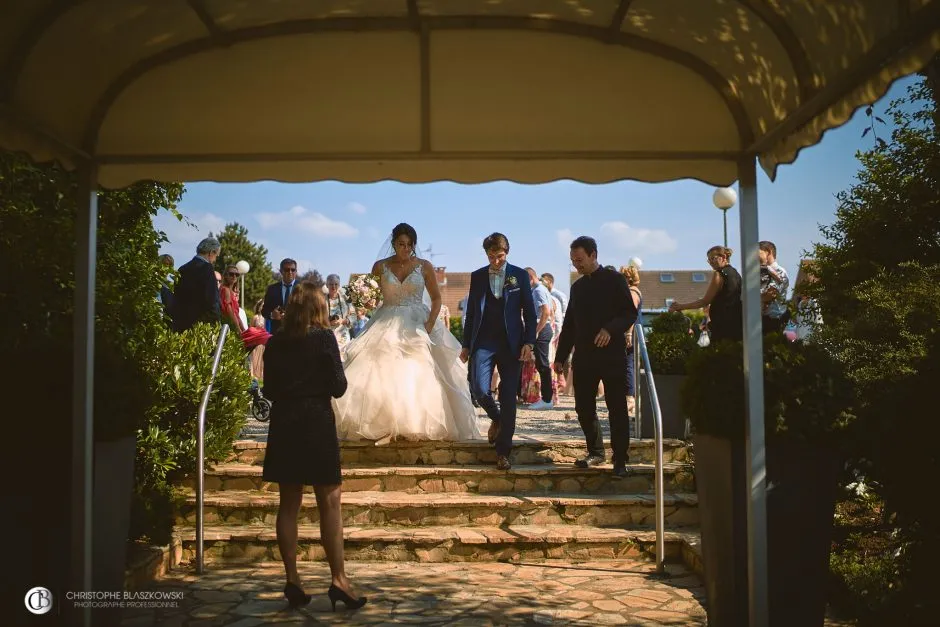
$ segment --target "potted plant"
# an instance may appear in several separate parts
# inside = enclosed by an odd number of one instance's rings
[[[787,342],[782,338],[764,337],[764,371],[768,538],[769,612],[772,627],[822,626],[825,612],[830,546],[842,446],[854,418],[855,393],[841,366],[821,346]],[[694,434],[695,468],[709,624],[717,627],[747,625],[748,609],[747,504],[745,427],[746,407],[741,343],[721,342],[697,352],[689,361],[689,374],[681,393],[683,408],[690,417]]]
[[[663,437],[683,439],[687,438],[687,421],[679,400],[679,392],[686,377],[686,363],[691,355],[698,349],[694,336],[689,334],[690,320],[679,312],[659,315],[652,323],[652,330],[647,339],[647,350],[655,383],[662,416]],[[642,415],[642,433],[651,436],[654,432],[652,411],[644,411]]]
[[[93,578],[94,584],[101,589],[120,590],[124,584],[126,549],[130,524],[137,446],[137,433],[153,400],[151,380],[138,361],[115,341],[98,333],[95,355],[96,374],[94,423]]]

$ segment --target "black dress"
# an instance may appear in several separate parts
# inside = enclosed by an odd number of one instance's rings
[[[275,334],[268,342],[264,352],[264,395],[272,401],[269,433],[263,469],[263,479],[267,481],[309,485],[332,485],[341,483],[340,452],[330,397],[341,397],[346,392],[347,384],[335,336],[330,329],[311,329],[304,338],[287,337],[282,333]]]
[[[743,337],[741,287],[742,280],[737,270],[729,265],[717,270],[722,276],[722,287],[713,299],[709,309],[711,341],[731,340],[741,341]]]

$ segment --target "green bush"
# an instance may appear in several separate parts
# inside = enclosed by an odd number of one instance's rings
[[[166,235],[153,228],[153,217],[163,209],[179,215],[175,208],[184,193],[182,184],[142,182],[123,189],[99,191],[96,265],[94,438],[99,442],[137,434],[136,486],[132,538],[145,536],[165,544],[171,529],[171,485],[176,477],[195,468],[195,420],[202,387],[209,370],[217,336],[207,327],[179,336],[168,333],[156,298],[166,269],[158,265],[158,250]],[[0,297],[0,332],[4,340],[3,380],[15,391],[7,408],[14,419],[10,441],[38,443],[42,454],[22,452],[23,462],[11,464],[30,476],[52,476],[67,481],[71,473],[72,350],[75,290],[74,264],[76,248],[75,220],[78,191],[77,176],[54,165],[36,165],[18,153],[0,152]],[[222,459],[236,436],[248,406],[248,377],[237,336],[228,343],[207,419],[207,461]],[[31,533],[46,538],[68,517],[68,499],[50,499],[48,513],[32,523]]]
[[[650,366],[654,375],[682,375],[687,373],[687,361],[699,348],[694,337],[689,335],[685,332],[680,333],[670,332],[654,332],[649,334],[647,341],[647,349],[650,361]]]
[[[692,328],[692,319],[681,312],[669,312],[657,315],[651,324],[652,333],[671,333],[688,335],[689,328]]]
[[[133,521],[134,536],[145,535],[153,542],[164,545],[168,540],[172,526],[172,485],[196,471],[198,410],[211,373],[212,356],[217,346],[219,327],[202,323],[181,334],[165,331],[158,337],[155,348],[159,357],[150,364],[150,373],[154,386],[154,401],[147,415],[147,423],[139,437],[136,470],[136,500]],[[225,343],[207,410],[205,426],[205,457],[207,464],[223,461],[231,452],[231,445],[244,425],[250,400],[249,392],[250,376],[245,364],[245,352],[238,334],[230,333]]]
[[[886,611],[890,606],[891,597],[895,594],[899,575],[896,561],[891,553],[867,553],[856,549],[830,553],[830,571],[834,579],[831,602],[844,612],[863,619],[862,624],[877,625],[884,624]],[[853,543],[858,543],[861,538],[857,533],[852,539]],[[874,618],[874,622],[868,622],[863,617]]]
[[[821,347],[815,344],[791,343],[782,338],[767,336],[764,340],[763,366],[765,407],[765,427],[768,436],[784,436],[840,446],[847,444],[843,437],[854,421],[857,399],[854,388],[844,373],[844,368]],[[696,351],[688,362],[688,376],[681,390],[682,409],[689,417],[696,433],[705,433],[722,437],[739,438],[745,435],[746,410],[742,344],[738,342],[723,341]]]

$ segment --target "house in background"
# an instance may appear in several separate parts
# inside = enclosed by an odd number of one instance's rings
[[[641,312],[643,316],[644,327],[648,327],[657,316],[668,311],[669,306],[675,302],[688,302],[703,297],[713,272],[710,268],[701,270],[639,270],[640,280],[639,288],[643,297],[642,301]],[[570,281],[572,285],[582,277],[578,272],[570,272]]]
[[[799,263],[799,267],[797,271],[795,280],[792,281],[791,285],[792,293],[791,298],[794,305],[798,304],[802,291],[801,286],[811,284],[816,282],[817,278],[813,272],[814,259],[801,259]]]

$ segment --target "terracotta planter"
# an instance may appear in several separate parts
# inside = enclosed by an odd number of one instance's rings
[[[838,460],[830,451],[800,442],[767,440],[768,495],[767,499],[770,626],[775,627],[816,627],[823,626],[828,585],[829,556],[837,488]],[[709,627],[746,627],[748,623],[747,499],[744,442],[706,435],[696,435],[694,439],[695,468],[707,601]]]

